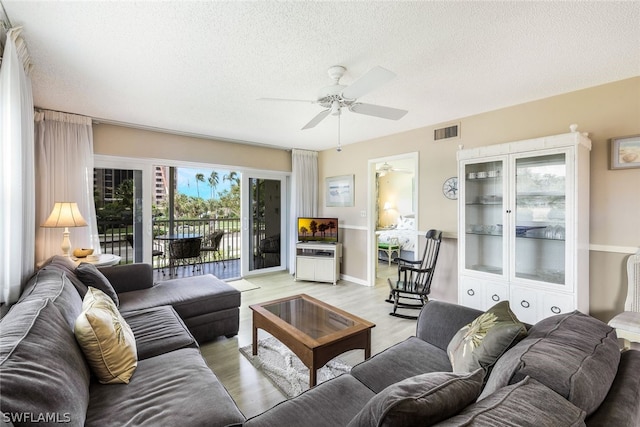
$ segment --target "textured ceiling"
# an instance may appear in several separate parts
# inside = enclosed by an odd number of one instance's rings
[[[323,108],[313,104],[257,101],[264,97],[315,99],[319,89],[331,83],[326,71],[329,66],[340,64],[348,69],[340,83],[348,85],[377,64],[395,72],[398,77],[360,99],[364,102],[409,110],[408,114],[398,122],[347,112],[342,114],[340,137],[343,145],[370,139],[640,75],[640,2],[365,2],[113,1],[1,1],[13,26],[21,26],[35,66],[32,76],[34,100],[38,107],[86,115],[106,121],[216,138],[292,148],[321,150],[337,145],[338,120],[331,115],[314,129],[300,129]]]

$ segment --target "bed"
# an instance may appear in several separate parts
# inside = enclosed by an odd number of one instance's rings
[[[378,243],[390,244],[395,238],[399,244],[401,248],[399,258],[415,260],[416,231],[415,224],[415,219],[411,216],[400,216],[397,223],[394,228],[377,231]],[[386,251],[378,251],[378,256],[379,260],[388,261]]]

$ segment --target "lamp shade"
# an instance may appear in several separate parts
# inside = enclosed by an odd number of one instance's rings
[[[76,202],[56,202],[50,215],[42,225],[42,227],[58,228],[87,226],[88,225],[80,213]]]

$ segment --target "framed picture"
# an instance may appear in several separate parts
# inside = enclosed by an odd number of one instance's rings
[[[349,207],[354,206],[354,175],[345,175],[326,178],[326,207]]]
[[[610,169],[617,169],[640,168],[640,135],[635,135],[633,136],[619,137],[611,139],[611,162]]]

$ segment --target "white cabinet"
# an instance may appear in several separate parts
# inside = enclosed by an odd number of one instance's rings
[[[589,155],[591,143],[586,134],[573,131],[566,134],[458,151],[459,179],[459,303],[485,310],[501,300],[508,299],[514,312],[523,322],[534,323],[542,318],[576,309],[588,314],[589,296],[588,246],[589,242]]]
[[[313,243],[296,243],[296,266],[295,279],[322,282],[329,282],[335,285],[340,275],[340,266],[342,246],[340,243],[333,244]]]

